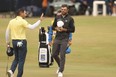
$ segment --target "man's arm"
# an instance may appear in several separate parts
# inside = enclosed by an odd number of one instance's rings
[[[69,28],[67,30],[68,32],[72,33],[76,32],[75,31],[74,21],[72,17],[69,24]]]
[[[8,27],[6,30],[5,36],[7,47],[10,47],[10,43],[9,39],[10,29]]]
[[[59,31],[60,32],[67,32],[71,33],[75,32],[75,30],[74,21],[72,17],[69,23],[69,28],[65,28],[61,27]]]
[[[35,23],[33,25],[29,24],[27,27],[30,29],[35,29],[38,25],[39,27],[40,22],[42,21],[43,17],[44,14],[42,12],[40,19]]]
[[[57,19],[55,17],[54,22],[52,26],[52,29],[59,32],[66,31],[67,31],[67,29],[62,27],[58,27],[57,24]]]
[[[57,24],[57,19],[55,18],[52,26],[52,30],[56,30]]]

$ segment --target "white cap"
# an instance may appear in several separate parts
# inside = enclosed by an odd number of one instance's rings
[[[62,21],[58,21],[57,24],[58,27],[62,27],[64,24],[64,22]]]

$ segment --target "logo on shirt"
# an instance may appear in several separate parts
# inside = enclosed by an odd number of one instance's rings
[[[65,22],[68,22],[68,20],[65,20]]]

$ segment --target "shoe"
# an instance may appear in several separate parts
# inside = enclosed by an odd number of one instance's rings
[[[14,75],[12,71],[13,70],[9,70],[7,73],[8,75],[8,77],[13,77]]]
[[[59,67],[56,72],[57,75],[59,72]]]
[[[58,74],[58,77],[63,77],[63,75],[60,71]]]

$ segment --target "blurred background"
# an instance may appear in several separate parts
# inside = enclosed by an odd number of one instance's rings
[[[116,2],[114,3],[115,0],[0,0],[0,15],[3,16],[1,15],[6,16],[3,14],[8,14],[12,15],[10,16],[11,18],[14,14],[16,10],[17,11],[20,8],[25,8],[25,11],[26,9],[28,13],[28,17],[39,16],[41,16],[39,15],[43,12],[46,16],[50,17],[55,15],[61,6],[63,4],[67,4],[69,7],[69,14],[72,15],[92,15],[93,11],[93,2],[96,1],[104,1],[107,8],[106,7],[107,13],[107,15],[116,16],[116,4],[115,4]],[[102,14],[103,6],[104,5],[100,4],[98,6],[98,14]]]

